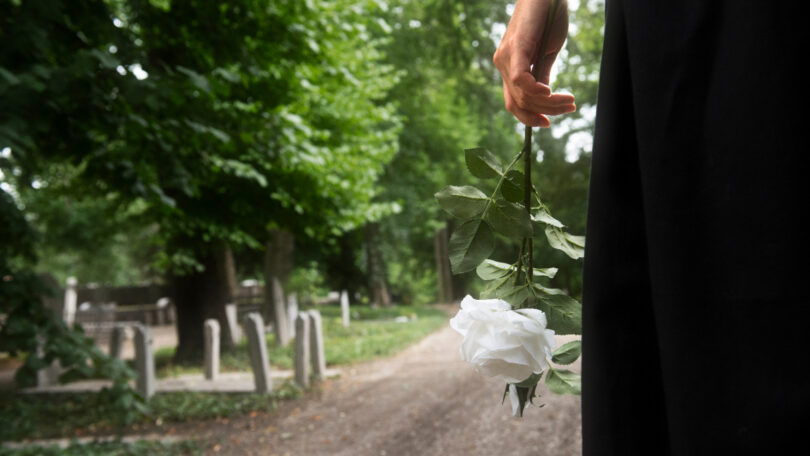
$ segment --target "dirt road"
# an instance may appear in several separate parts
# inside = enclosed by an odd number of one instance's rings
[[[221,425],[229,430],[211,454],[296,456],[303,455],[358,456],[461,455],[548,456],[581,454],[580,397],[552,395],[543,389],[539,402],[546,406],[527,408],[523,419],[512,419],[509,403],[499,404],[504,386],[500,381],[480,375],[460,359],[458,351],[462,338],[448,326],[394,357],[344,369],[342,378],[325,382],[319,394],[283,404],[277,412],[265,417],[242,417]]]

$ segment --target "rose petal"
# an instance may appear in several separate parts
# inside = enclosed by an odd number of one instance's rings
[[[486,375],[498,377],[508,382],[516,383],[524,380],[533,373],[541,373],[548,367],[547,358],[551,358],[551,349],[555,347],[554,332],[546,328],[547,321],[544,313],[537,309],[521,309],[513,311],[508,303],[499,299],[477,300],[467,295],[462,301],[460,310],[450,321],[450,326],[464,336],[459,352],[463,360],[469,362],[480,372]]]

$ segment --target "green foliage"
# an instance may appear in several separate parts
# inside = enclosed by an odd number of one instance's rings
[[[552,361],[557,364],[567,365],[572,363],[578,359],[581,353],[581,341],[578,340],[569,342],[558,348],[553,352]]]
[[[192,441],[186,441],[174,443],[164,443],[157,441],[143,441],[130,443],[116,442],[96,442],[84,444],[73,442],[63,449],[57,446],[40,446],[36,445],[22,449],[0,448],[0,456],[119,456],[123,455],[130,456],[180,456],[201,454],[202,450],[198,444]]]
[[[416,2],[397,0],[388,2],[389,7],[383,16],[392,29],[391,39],[385,47],[386,61],[399,71],[400,78],[388,95],[405,123],[398,137],[398,151],[380,179],[383,190],[378,200],[398,202],[402,210],[380,221],[383,252],[388,262],[390,287],[393,295],[407,299],[434,290],[429,302],[436,300],[437,281],[435,272],[434,235],[437,229],[445,227],[448,218],[437,206],[425,203],[449,181],[467,185],[464,156],[451,152],[472,144],[480,144],[490,150],[504,150],[516,145],[516,135],[510,131],[514,123],[504,110],[500,93],[496,89],[501,85],[490,59],[496,47],[491,35],[494,24],[506,21],[506,0],[432,0]],[[460,292],[463,284],[458,283],[455,288]]]
[[[233,393],[226,394],[189,392],[168,393],[155,395],[149,402],[150,413],[149,418],[153,420],[158,418],[164,422],[178,422],[194,420],[204,420],[218,418],[224,418],[252,412],[272,412],[277,406],[279,400],[293,399],[300,396],[300,390],[292,382],[286,382],[276,386],[270,395]]]
[[[382,38],[371,16],[379,10],[377,4],[335,0],[277,2],[270,6],[246,0],[224,4],[188,0],[156,5],[148,1],[105,2],[51,0],[3,6],[1,38],[8,44],[0,55],[0,100],[10,115],[0,120],[0,147],[11,147],[18,188],[49,177],[45,171],[53,163],[75,167],[62,191],[117,202],[119,209],[138,203],[140,227],[156,224],[155,240],[171,243],[172,251],[162,253],[162,265],[183,270],[193,269],[197,246],[220,241],[236,246],[261,247],[269,224],[314,238],[339,233],[391,211],[389,206],[371,203],[377,174],[394,153],[398,120],[383,99],[395,79],[392,68],[380,63]]]
[[[482,179],[498,177],[503,175],[502,166],[500,160],[486,149],[482,148],[465,149],[465,162],[470,173],[474,176]]]
[[[483,212],[489,201],[488,196],[476,188],[471,186],[449,186],[435,195],[442,208],[455,217],[464,219],[474,217]]]
[[[545,380],[545,383],[549,390],[557,394],[566,394],[581,395],[581,378],[579,374],[568,370],[560,370],[549,367]]]
[[[549,327],[554,329],[555,334],[567,335],[568,334],[581,334],[582,330],[582,323],[581,304],[577,301],[564,293],[562,290],[544,287],[538,284],[534,284],[531,289],[535,300],[535,304],[537,308],[543,311],[546,315]]]
[[[121,429],[117,411],[100,403],[96,393],[58,393],[43,395],[1,393],[0,398],[0,419],[4,424],[0,429],[0,441],[76,436],[77,432],[103,430],[111,434]],[[144,403],[149,412],[139,415],[134,422],[139,423],[161,421],[165,423],[228,417],[251,412],[272,412],[277,406],[278,401],[298,397],[301,391],[289,381],[277,386],[270,395],[231,393],[227,394],[215,393],[181,392],[157,394]]]
[[[70,329],[44,304],[43,299],[52,295],[53,291],[32,271],[37,257],[34,252],[34,233],[21,211],[8,193],[0,190],[0,281],[0,312],[4,317],[0,322],[0,350],[25,359],[24,363],[17,371],[15,380],[20,385],[33,385],[37,371],[57,362],[66,370],[60,377],[61,382],[84,378],[104,377],[113,381],[112,387],[103,389],[96,397],[98,408],[114,411],[119,422],[124,423],[131,421],[136,417],[140,402],[134,391],[127,385],[134,377],[134,373],[119,360],[108,357],[96,346],[93,340],[85,336],[80,328]]]
[[[310,302],[317,297],[326,295],[329,291],[326,286],[323,273],[320,269],[317,262],[312,261],[301,267],[295,268],[287,280],[285,290],[289,293],[296,293],[298,298],[299,302]]]
[[[449,243],[450,261],[452,269],[454,273],[461,273],[473,270],[491,254],[494,248],[494,236],[491,230],[487,224],[483,223],[481,219],[473,219],[466,221],[454,231]]]

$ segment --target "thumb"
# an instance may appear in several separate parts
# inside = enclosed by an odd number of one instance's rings
[[[554,52],[547,54],[542,58],[543,59],[535,64],[540,66],[536,69],[538,70],[533,72],[536,76],[537,81],[547,85],[549,85],[550,77],[550,72],[558,54],[558,52]]]

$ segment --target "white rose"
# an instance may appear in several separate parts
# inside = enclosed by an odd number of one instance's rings
[[[537,309],[525,309],[511,310],[511,306],[505,301],[499,299],[477,300],[468,295],[461,301],[461,308],[457,315],[450,320],[450,326],[464,336],[460,351],[462,359],[472,364],[478,372],[499,378],[509,383],[520,383],[534,373],[538,374],[544,371],[548,366],[546,358],[551,356],[551,350],[555,347],[554,332],[546,328],[547,322],[545,314]]]

